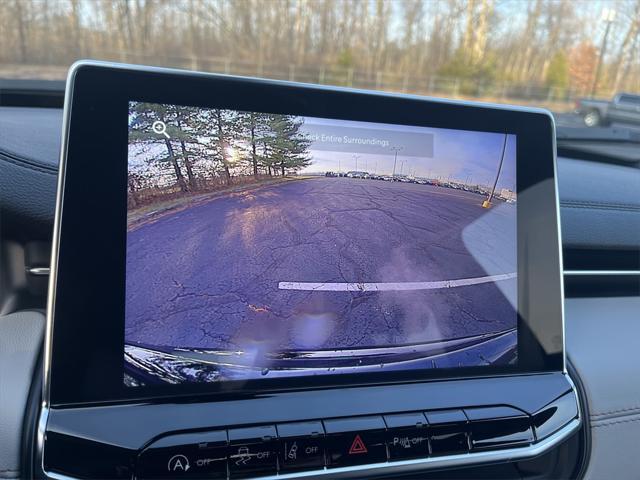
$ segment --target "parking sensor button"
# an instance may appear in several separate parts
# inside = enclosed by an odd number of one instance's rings
[[[391,460],[396,459],[422,458],[429,456],[429,445],[426,419],[422,413],[409,413],[407,414],[385,415],[384,418],[387,428],[386,440],[390,458]]]

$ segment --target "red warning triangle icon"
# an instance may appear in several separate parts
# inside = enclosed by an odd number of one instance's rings
[[[359,434],[354,438],[354,440],[350,448],[348,453],[351,455],[354,454],[358,454],[367,453],[368,451],[364,443]]]

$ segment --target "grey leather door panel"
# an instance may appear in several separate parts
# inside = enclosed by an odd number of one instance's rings
[[[20,462],[20,447],[22,438],[23,418],[33,378],[35,366],[41,350],[45,323],[45,318],[43,314],[35,312],[20,312],[0,317],[0,475],[1,479],[23,478],[20,474],[19,468]]]
[[[623,297],[619,298],[575,298],[566,300],[566,341],[568,354],[584,385],[589,408],[592,439],[592,449],[586,479],[627,479],[640,478],[640,297]]]

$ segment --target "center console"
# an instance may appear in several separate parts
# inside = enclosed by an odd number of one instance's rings
[[[195,479],[206,478],[425,478],[470,467],[507,466],[545,457],[575,437],[583,421],[578,394],[565,365],[553,119],[543,111],[93,62],[76,63],[69,74],[49,304],[43,413],[40,417],[38,459],[47,478]],[[514,468],[514,478],[526,478],[525,467]]]

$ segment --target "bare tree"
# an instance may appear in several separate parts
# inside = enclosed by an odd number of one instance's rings
[[[166,65],[243,74],[293,78],[316,82],[358,84],[370,87],[429,90],[431,80],[437,76],[445,76],[477,83],[488,79],[525,85],[544,85],[551,59],[562,53],[568,59],[576,47],[585,42],[597,44],[603,28],[598,19],[603,5],[592,2],[577,3],[570,0],[521,0],[517,2],[501,0],[282,0],[266,2],[258,0],[0,0],[0,64],[5,65],[68,65],[77,58],[88,55],[109,60]],[[640,89],[640,0],[612,0],[606,5],[617,10],[616,20],[611,27],[610,46],[603,60],[601,84],[611,90]]]

